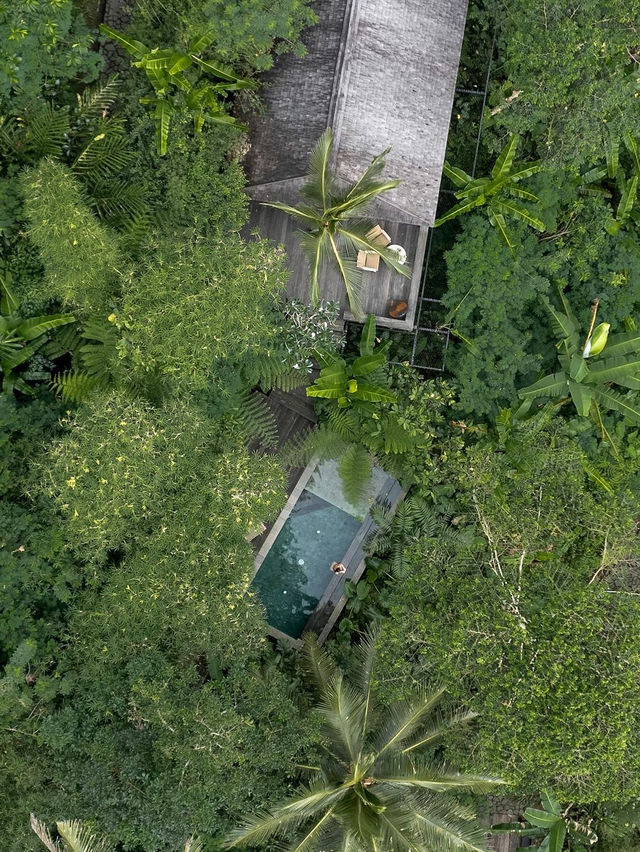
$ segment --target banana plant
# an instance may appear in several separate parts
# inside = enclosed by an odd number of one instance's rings
[[[517,186],[520,181],[540,171],[542,165],[538,162],[514,164],[514,159],[519,137],[514,134],[500,152],[489,177],[474,178],[459,168],[453,167],[445,161],[443,169],[444,173],[458,189],[454,195],[460,201],[446,213],[434,221],[434,227],[480,207],[485,207],[491,224],[495,228],[503,242],[513,251],[514,246],[506,226],[505,216],[517,219],[539,231],[545,231],[545,224],[525,206],[513,200],[515,198],[526,200],[534,203],[541,203],[536,195]]]
[[[615,208],[615,215],[611,216],[605,224],[606,231],[612,236],[630,224],[640,225],[640,204],[638,200],[638,186],[640,179],[640,154],[638,140],[630,132],[625,131],[622,138],[632,165],[632,175],[628,176],[620,162],[620,140],[609,135],[605,143],[605,165],[592,169],[582,176],[580,184],[585,191],[598,192],[610,198],[617,194],[618,202]]]
[[[640,332],[636,330],[609,336],[609,323],[595,324],[598,307],[597,298],[592,305],[590,327],[584,342],[581,346],[580,326],[564,294],[560,292],[563,311],[557,311],[547,299],[545,303],[553,319],[554,329],[559,339],[557,346],[561,370],[546,376],[518,392],[523,401],[516,413],[518,417],[524,416],[536,400],[560,399],[559,405],[571,400],[579,416],[592,418],[604,437],[611,440],[602,423],[601,409],[616,412],[636,423],[640,423],[640,407],[611,386],[615,385],[631,390],[640,390]]]
[[[19,313],[19,303],[9,287],[8,276],[0,276],[0,381],[3,394],[9,394],[16,390],[31,396],[35,392],[19,374],[15,372],[17,368],[29,361],[48,339],[48,333],[54,329],[75,321],[75,317],[70,314],[60,314],[46,315],[24,318]]]
[[[524,812],[524,821],[497,824],[490,826],[493,834],[513,833],[519,836],[539,839],[540,841],[536,847],[539,852],[562,852],[566,847],[573,852],[585,852],[597,842],[598,838],[591,828],[567,817],[567,813],[563,812],[560,804],[550,791],[544,789],[541,793],[542,809],[528,807]],[[567,840],[569,845],[565,846]]]
[[[154,96],[141,98],[141,103],[149,105],[156,127],[157,150],[161,156],[166,155],[171,118],[174,114],[186,111],[192,115],[196,134],[202,131],[205,121],[235,126],[244,130],[248,129],[225,112],[223,99],[229,92],[256,87],[255,81],[238,78],[226,66],[203,59],[201,53],[214,41],[214,30],[209,30],[196,37],[190,42],[185,52],[172,48],[151,48],[101,23],[100,30],[119,45],[133,57],[132,65],[144,70],[154,90]],[[197,70],[197,78],[192,80],[186,71]],[[205,75],[215,78],[221,82],[211,83]]]
[[[360,355],[349,362],[337,354],[321,350],[314,352],[322,367],[319,375],[313,384],[306,389],[307,396],[336,400],[338,407],[342,408],[367,406],[371,403],[395,402],[396,396],[387,386],[370,381],[377,373],[378,377],[387,361],[386,353],[392,341],[387,341],[379,346],[375,347],[375,317],[368,314],[363,327],[359,349]]]

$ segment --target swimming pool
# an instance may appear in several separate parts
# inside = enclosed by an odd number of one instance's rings
[[[368,488],[356,505],[344,498],[336,462],[325,461],[320,463],[314,462],[305,470],[256,558],[256,572],[251,585],[264,604],[271,635],[297,640],[313,619],[321,604],[332,612],[336,600],[342,596],[344,578],[356,579],[357,569],[363,558],[361,546],[371,526],[369,508],[374,501],[387,495],[396,482],[383,471],[375,467]],[[347,575],[337,576],[329,569],[333,561],[343,562],[347,568]],[[327,596],[328,590],[334,590],[333,598]]]

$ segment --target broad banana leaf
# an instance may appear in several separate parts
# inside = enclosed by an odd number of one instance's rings
[[[627,130],[623,134],[623,141],[633,161],[636,174],[640,175],[640,159],[637,139]]]
[[[382,386],[359,382],[356,391],[351,395],[358,400],[368,402],[396,402],[396,395],[390,390]]]
[[[372,355],[374,350],[375,342],[376,323],[374,315],[370,314],[366,316],[362,331],[359,346],[360,355],[363,356]]]
[[[554,330],[557,336],[561,339],[565,339],[568,343],[567,348],[568,354],[576,354],[579,343],[579,327],[576,319],[572,314],[559,312],[554,307],[549,301],[545,299],[544,303],[551,314],[554,322]]]
[[[459,168],[451,166],[446,160],[442,168],[444,173],[452,182],[456,186],[462,188],[469,184],[474,178]]]
[[[616,217],[618,221],[622,223],[628,219],[632,210],[636,203],[638,184],[639,179],[638,175],[635,175],[627,182],[616,212]]]
[[[594,388],[594,399],[604,407],[622,414],[632,421],[636,423],[640,424],[640,409],[631,403],[619,393],[608,388]]]
[[[494,179],[504,177],[510,170],[512,165],[519,140],[519,136],[515,133],[502,149],[492,169],[491,174]]]
[[[617,174],[619,163],[619,140],[610,133],[608,133],[605,145],[605,157],[606,161],[607,175],[610,179],[614,179]]]
[[[5,374],[10,372],[18,366],[29,360],[37,351],[44,342],[43,340],[36,340],[21,348],[12,352],[2,359],[0,365]]]
[[[16,327],[16,331],[25,341],[30,341],[55,328],[69,324],[75,321],[75,316],[70,314],[59,314],[53,315],[33,317],[24,320]]]
[[[498,212],[494,212],[490,210],[489,213],[489,223],[495,228],[504,244],[513,252],[514,248],[514,243],[512,242],[507,229],[505,220],[503,215]]]
[[[500,213],[512,216],[524,222],[531,227],[539,231],[544,231],[545,227],[544,222],[530,213],[528,209],[514,201],[493,199],[491,203],[492,207]]]
[[[640,352],[640,330],[637,330],[628,332],[617,334],[610,337],[607,342],[606,353],[607,358],[624,355],[631,353]]]
[[[101,23],[99,27],[100,31],[116,42],[130,54],[136,57],[136,59],[141,60],[150,52],[149,48],[144,44],[116,31]]]
[[[608,357],[604,360],[595,362],[591,364],[588,376],[586,377],[585,381],[591,384],[598,384],[612,382],[617,382],[618,378],[622,378],[628,376],[632,376],[640,372],[640,354],[636,354],[633,358],[622,356],[612,358]]]
[[[6,316],[14,314],[18,309],[19,303],[17,298],[10,289],[9,284],[7,280],[7,276],[0,275],[0,313]]]
[[[584,358],[577,354],[573,354],[570,359],[569,373],[572,379],[579,383],[587,376],[589,369]],[[560,360],[563,361],[562,356],[560,356]]]
[[[219,64],[215,64],[209,61],[204,60],[196,56],[192,56],[193,60],[205,71],[221,80],[225,80],[229,82],[237,82],[239,79],[230,69],[223,65]],[[258,83],[253,83],[254,88]]]
[[[368,375],[380,369],[386,362],[386,358],[384,352],[376,352],[375,354],[365,355],[358,358],[354,361],[352,368],[353,375],[359,377]]]
[[[334,399],[338,399],[345,398],[346,385],[339,387],[336,386],[332,387],[319,387],[314,385],[306,388],[306,393],[307,397]]]
[[[190,43],[188,48],[190,53],[199,53],[211,44],[215,37],[215,28],[211,28],[200,35],[195,37]]]
[[[518,391],[518,396],[524,399],[528,398],[535,399],[539,397],[554,397],[561,396],[568,393],[567,376],[564,372],[560,372],[546,376],[527,387]]]
[[[546,852],[562,852],[567,831],[566,826],[563,820],[559,819],[551,829],[546,837],[540,845],[539,850],[546,850]]]
[[[619,377],[616,381],[616,385],[633,390],[640,390],[640,376],[635,375],[633,376],[627,376]]]
[[[169,73],[172,77],[183,72],[193,64],[193,58],[185,53],[173,52],[168,69]]]
[[[541,802],[544,810],[549,813],[556,814],[559,818],[562,814],[562,809],[560,803],[553,795],[551,791],[547,789],[543,789],[541,792]]]
[[[436,227],[465,213],[481,205],[485,202],[485,198],[483,195],[478,197],[466,199],[453,206],[447,213],[435,220],[434,227]]]
[[[156,139],[158,152],[161,156],[165,155],[167,151],[169,130],[171,118],[173,111],[172,105],[164,99],[157,99],[155,103],[156,108],[154,114],[156,126]]]
[[[569,390],[571,397],[579,416],[588,418],[593,398],[593,393],[591,389],[584,385],[570,379],[569,384]]]
[[[533,193],[516,186],[508,186],[508,192],[513,196],[536,203],[541,203],[540,198]]]
[[[562,818],[556,814],[548,811],[534,808],[526,808],[524,815],[525,819],[533,825],[542,828],[551,828],[559,822],[563,822]]]

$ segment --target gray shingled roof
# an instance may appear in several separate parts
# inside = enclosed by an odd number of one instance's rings
[[[246,162],[252,198],[294,200],[312,148],[326,126],[334,128],[334,167],[345,180],[355,179],[375,154],[391,146],[385,175],[402,180],[401,186],[384,196],[374,213],[388,219],[431,225],[434,221],[466,14],[467,0],[321,0],[315,7],[320,21],[304,35],[308,55],[302,58],[287,55],[279,58],[273,70],[266,75],[265,114],[252,122],[251,147]]]

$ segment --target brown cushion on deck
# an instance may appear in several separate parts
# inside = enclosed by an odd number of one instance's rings
[[[408,307],[408,303],[403,300],[395,300],[390,302],[389,307],[388,315],[392,318],[397,319],[401,319],[405,317],[407,312]]]
[[[380,257],[376,252],[368,252],[362,250],[358,252],[356,265],[358,269],[375,272],[379,270]]]
[[[367,239],[374,244],[383,246],[384,247],[388,246],[391,242],[391,238],[379,225],[375,225],[366,235]]]

